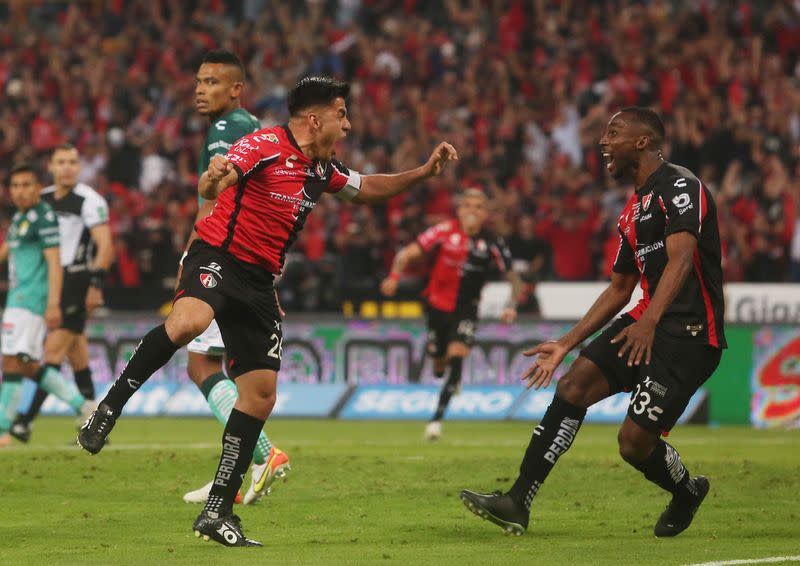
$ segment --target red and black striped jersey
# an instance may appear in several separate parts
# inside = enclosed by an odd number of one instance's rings
[[[643,296],[640,302],[628,313],[637,320],[647,307],[657,288],[667,263],[666,239],[670,235],[684,230],[692,234],[699,240],[693,259],[693,269],[683,286],[659,322],[659,327],[669,335],[691,339],[702,340],[714,347],[723,348],[727,346],[724,334],[724,304],[722,282],[721,249],[716,207],[712,194],[688,169],[665,162],[650,176],[646,182],[629,200],[620,217],[618,225],[620,241],[613,269],[619,273],[639,273]]]
[[[311,160],[304,155],[287,126],[277,126],[260,130],[238,140],[227,152],[227,157],[239,173],[238,185],[224,189],[216,200],[212,213],[197,223],[196,229],[200,237],[208,243],[226,250],[240,260],[258,265],[275,274],[281,271],[287,250],[296,239],[308,216],[323,193],[338,193],[342,190],[351,197],[360,189],[361,178],[357,172],[351,171],[336,161]]]
[[[450,220],[436,225],[422,233],[416,241],[425,252],[436,253],[427,286],[423,294],[431,307],[444,312],[460,312],[471,313],[477,309],[482,287],[492,273],[506,273],[511,267],[511,254],[503,240],[483,231],[471,237],[462,230],[457,220]]]

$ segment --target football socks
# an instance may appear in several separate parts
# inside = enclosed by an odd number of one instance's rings
[[[0,384],[0,433],[4,433],[10,430],[16,411],[19,402],[22,395],[22,376],[18,374],[4,374],[2,384]]]
[[[660,438],[651,454],[642,463],[630,462],[632,466],[644,474],[645,478],[674,495],[680,497],[697,495],[697,490],[677,451],[669,444]]]
[[[78,389],[85,399],[90,400],[95,400],[95,388],[92,379],[91,369],[87,367],[79,370],[74,370],[74,374],[75,382],[78,388]]]
[[[454,357],[449,360],[450,371],[447,379],[441,391],[437,408],[431,421],[438,421],[442,420],[447,407],[461,380],[462,375],[463,361],[463,357]]]

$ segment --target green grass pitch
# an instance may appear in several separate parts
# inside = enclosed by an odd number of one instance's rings
[[[290,455],[293,469],[287,482],[276,484],[271,495],[252,507],[237,506],[247,535],[266,543],[263,549],[230,549],[194,538],[190,527],[201,507],[183,503],[181,495],[210,481],[218,459],[221,427],[211,419],[122,418],[112,434],[112,444],[95,457],[74,448],[74,420],[42,417],[36,424],[31,444],[0,450],[0,562],[5,565],[38,564],[257,564],[527,564],[670,565],[800,554],[800,431],[758,431],[745,428],[676,427],[669,439],[678,449],[691,472],[709,476],[712,490],[690,529],[673,540],[655,540],[651,529],[669,498],[618,458],[615,426],[584,425],[572,450],[561,460],[534,502],[531,529],[521,537],[506,537],[499,528],[468,513],[457,497],[460,489],[490,490],[511,485],[533,424],[445,422],[443,440],[434,445],[422,442],[423,423],[273,420],[266,425],[270,438]]]

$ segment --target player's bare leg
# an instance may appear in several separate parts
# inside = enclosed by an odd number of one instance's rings
[[[627,416],[618,434],[619,452],[625,461],[644,474],[645,478],[672,494],[672,499],[655,526],[654,533],[657,537],[668,537],[675,536],[690,526],[695,513],[709,491],[709,482],[704,476],[697,476],[692,478],[682,462],[679,454],[671,445],[660,438],[660,434],[643,428]]]
[[[276,396],[277,372],[269,369],[260,369],[247,372],[236,378],[236,384],[239,391],[239,397],[228,419],[222,439],[222,453],[209,497],[204,509],[197,518],[193,526],[196,536],[201,536],[206,540],[212,539],[226,546],[261,546],[257,542],[246,538],[242,532],[239,519],[233,513],[233,506],[236,494],[241,486],[242,479],[249,465],[260,433],[275,404]]]
[[[565,375],[559,380],[553,400],[539,424],[534,431],[520,467],[520,475],[508,493],[483,494],[465,490],[461,492],[461,500],[473,513],[498,525],[508,534],[521,535],[528,527],[530,507],[536,494],[561,455],[568,450],[577,434],[588,407],[610,395],[610,387],[602,372],[595,363],[581,355],[573,364]]]
[[[464,359],[469,355],[470,348],[463,342],[459,341],[449,342],[445,358],[449,367],[449,372],[448,377],[441,390],[437,408],[432,418],[426,426],[424,437],[428,440],[438,440],[441,436],[442,432],[441,421],[452,397],[458,390],[461,383]]]

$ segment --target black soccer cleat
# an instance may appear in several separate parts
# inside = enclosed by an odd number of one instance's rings
[[[111,409],[106,405],[101,403],[84,424],[79,431],[77,440],[79,445],[84,449],[93,454],[99,453],[105,444],[107,437],[115,425],[116,419]]]
[[[697,495],[693,496],[680,498],[674,496],[665,510],[660,517],[654,528],[654,535],[657,537],[674,537],[687,529],[690,525],[696,512],[706,496],[710,488],[709,480],[703,476],[698,476],[692,479],[697,491]]]
[[[20,441],[24,443],[29,442],[31,435],[31,427],[30,423],[28,423],[18,418],[17,418],[12,425],[9,431],[10,435]]]
[[[232,547],[260,547],[264,545],[259,542],[245,537],[241,528],[241,521],[238,516],[233,514],[216,518],[210,517],[204,509],[196,519],[193,526],[195,536],[206,541],[213,540],[225,546]]]
[[[499,491],[489,494],[482,494],[463,489],[460,494],[460,498],[463,503],[472,513],[501,527],[506,534],[520,536],[527,529],[529,522],[529,511],[522,505],[513,500],[509,494],[503,494]]]

